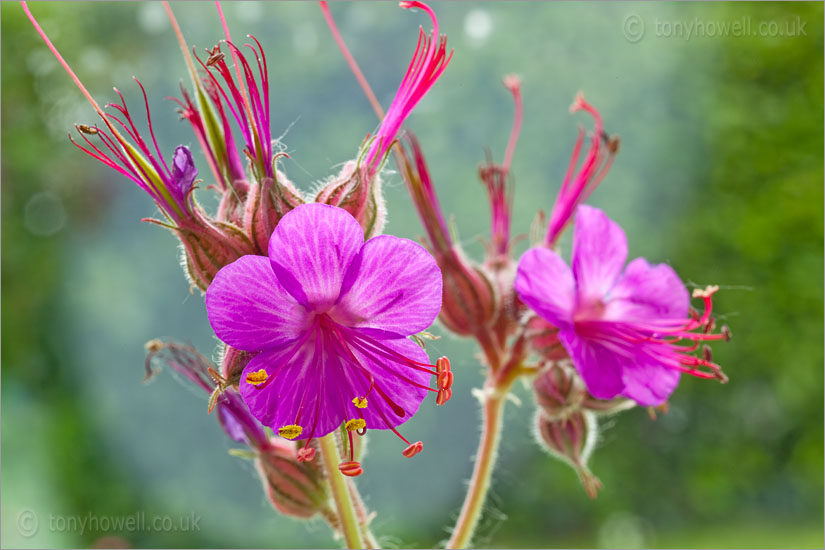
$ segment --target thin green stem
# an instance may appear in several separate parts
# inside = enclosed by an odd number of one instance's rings
[[[482,434],[475,460],[474,469],[462,509],[447,546],[450,549],[466,548],[470,544],[483,510],[497,456],[501,435],[504,406],[510,389],[515,380],[528,372],[522,365],[525,355],[525,340],[523,334],[519,335],[508,349],[507,360],[502,363],[500,353],[489,334],[482,332],[475,336],[484,351],[490,369],[481,398],[482,404]]]
[[[475,529],[480,518],[490,485],[492,473],[495,465],[500,438],[503,413],[507,390],[502,391],[495,390],[485,394],[483,406],[483,427],[474,469],[467,494],[459,517],[447,546],[450,549],[466,548],[471,542]]]
[[[334,432],[319,439],[320,453],[332,494],[339,521],[339,526],[344,535],[347,547],[351,549],[361,549],[365,547],[362,539],[360,526],[356,514],[346,480],[338,468],[340,458]]]

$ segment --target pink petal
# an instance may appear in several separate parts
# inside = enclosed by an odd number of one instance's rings
[[[226,266],[220,270],[207,290],[205,300],[209,321],[218,338],[235,348],[247,351],[256,351],[284,344],[296,339],[308,322],[308,312],[286,292],[277,279],[266,257],[247,255]]]
[[[298,439],[323,436],[339,427],[344,418],[340,394],[340,366],[336,356],[330,352],[320,331],[316,331],[296,350],[296,346],[286,346],[278,349],[265,351],[253,358],[243,371],[239,387],[240,392],[250,411],[261,423],[273,429],[277,435],[280,427],[295,424],[300,425],[303,429]],[[247,374],[264,369],[269,377],[275,377],[257,387],[246,381]]]
[[[635,401],[642,406],[656,406],[665,402],[677,386],[680,379],[680,372],[654,363],[642,362],[629,365],[624,367],[622,375],[625,386],[623,395]]]
[[[577,209],[572,255],[572,269],[575,277],[580,302],[589,302],[602,299],[612,288],[620,274],[627,256],[627,244],[625,234],[619,225],[608,218],[604,211],[581,204]]]
[[[269,255],[272,267],[284,288],[300,303],[316,311],[324,311],[334,304],[339,295],[344,275],[350,263],[364,243],[363,231],[357,221],[343,209],[327,205],[314,203],[299,206],[285,215],[276,226],[269,243]]]
[[[575,304],[575,283],[571,270],[560,256],[554,252],[544,247],[538,247],[529,250],[522,256],[519,262],[515,282],[515,289],[521,300],[547,321],[558,327],[568,327],[571,321],[572,313]]]
[[[624,386],[622,376],[624,357],[612,352],[594,340],[580,338],[572,329],[560,330],[559,338],[570,356],[575,367],[581,376],[589,392],[598,399],[611,399],[622,393]]]
[[[442,283],[441,272],[432,256],[423,247],[412,241],[388,235],[373,238],[366,242],[351,264],[345,276],[339,301],[330,313],[333,319],[345,326],[376,329],[393,333],[395,337],[413,334],[427,329],[439,313],[442,297]]]
[[[689,294],[683,283],[673,269],[665,264],[650,265],[644,258],[638,258],[629,263],[624,273],[610,292],[604,314],[605,319],[622,321],[676,319],[686,319],[689,306]]]
[[[368,406],[361,411],[369,429],[384,429],[397,426],[409,420],[417,411],[421,403],[427,396],[428,390],[415,385],[428,386],[433,378],[430,374],[393,361],[376,353],[366,353],[357,350],[355,354],[363,366],[371,372],[377,386],[368,397]],[[420,363],[429,364],[428,356],[423,349],[407,338],[382,340],[380,344],[389,348],[401,355]],[[381,396],[381,392],[387,395],[397,406],[404,410],[402,415],[397,414],[392,406]],[[364,396],[363,392],[357,396]],[[356,370],[350,367],[350,371]],[[353,407],[353,412],[357,413]]]
[[[297,424],[303,428],[297,439],[320,437],[332,431],[348,420],[363,417],[369,429],[386,429],[403,423],[415,414],[429,391],[416,385],[427,385],[431,378],[430,374],[397,363],[374,351],[365,352],[347,343],[350,353],[334,333],[316,329],[306,342],[273,350],[267,350],[253,358],[244,370],[240,384],[240,393],[254,416],[263,424],[270,427],[276,432],[283,426]],[[393,352],[426,364],[428,360],[423,350],[406,338],[380,341],[381,345]],[[264,369],[271,379],[257,387],[246,381],[247,374]],[[355,407],[353,399],[367,396],[367,407],[362,409]],[[369,393],[370,379],[375,381],[375,388]],[[382,394],[386,395],[395,405],[390,404]]]

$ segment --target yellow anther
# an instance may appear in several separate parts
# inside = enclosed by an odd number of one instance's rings
[[[345,426],[347,430],[351,431],[360,430],[366,427],[366,423],[364,419],[360,418],[352,419],[346,422]]]
[[[246,377],[246,381],[250,384],[257,386],[264,383],[268,379],[268,375],[263,368],[255,372],[248,373]]]
[[[302,432],[302,427],[298,425],[288,425],[281,427],[278,431],[279,435],[285,438],[290,439],[294,439],[299,436]]]
[[[367,407],[367,399],[364,397],[355,397],[357,398],[353,398],[352,403],[358,408],[362,409]]]

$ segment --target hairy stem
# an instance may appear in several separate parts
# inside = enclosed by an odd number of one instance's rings
[[[348,549],[361,549],[365,547],[362,538],[361,531],[346,480],[338,468],[340,457],[333,432],[319,439],[320,452],[325,471],[331,490],[339,522],[339,526],[344,536]]]
[[[485,393],[482,413],[483,421],[482,434],[475,460],[475,465],[467,494],[459,517],[447,546],[450,549],[466,548],[470,543],[476,527],[480,518],[489,488],[499,446],[504,406],[507,390]]]
[[[500,441],[504,406],[510,389],[515,380],[526,372],[523,366],[525,341],[523,335],[517,337],[508,351],[508,358],[503,365],[499,363],[499,354],[490,337],[480,338],[477,334],[477,339],[484,349],[490,369],[482,396],[482,434],[475,460],[474,469],[462,509],[447,546],[450,549],[466,548],[471,542],[483,510],[497,456]]]

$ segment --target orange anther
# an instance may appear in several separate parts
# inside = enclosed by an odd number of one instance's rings
[[[351,477],[355,477],[363,473],[363,470],[359,462],[355,461],[347,461],[339,464],[339,471],[344,475]]]
[[[436,400],[436,404],[440,406],[447,402],[451,397],[452,393],[452,389],[442,389],[438,391]]]
[[[437,375],[437,385],[439,390],[450,389],[452,385],[454,377],[452,371],[443,371]]]
[[[445,355],[437,360],[436,365],[436,369],[438,373],[450,371],[450,361]]]
[[[403,451],[402,450],[402,455],[408,458],[410,458],[414,456],[423,450],[423,442],[419,441],[413,444],[412,444]]]

